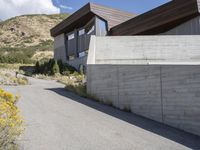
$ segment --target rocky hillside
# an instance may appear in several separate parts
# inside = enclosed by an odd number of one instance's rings
[[[0,48],[5,47],[24,47],[35,46],[45,42],[50,43],[52,40],[49,30],[68,16],[67,14],[58,14],[54,15],[26,15],[13,18],[10,19],[5,21],[0,22]]]
[[[54,15],[26,15],[12,18],[5,21],[0,22],[0,63],[33,63],[37,60],[40,60],[44,58],[51,58],[53,55],[53,39],[50,35],[50,29],[70,15],[66,14],[56,14]]]

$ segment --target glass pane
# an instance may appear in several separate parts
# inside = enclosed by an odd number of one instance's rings
[[[69,35],[68,36],[68,40],[74,39],[75,35],[74,37],[74,33]]]
[[[79,30],[79,36],[80,36],[84,34],[85,34],[85,29],[81,29],[83,30]]]

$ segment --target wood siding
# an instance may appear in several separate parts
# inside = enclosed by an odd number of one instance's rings
[[[98,16],[103,19],[107,21],[108,23],[108,29],[109,29],[126,21],[130,19],[131,19],[137,15],[135,15],[130,13],[115,9],[99,5],[95,4],[91,4],[91,11]]]
[[[199,15],[199,12],[200,0],[174,0],[150,11],[134,18],[119,25],[112,28],[110,32],[111,35],[145,35],[158,34],[167,31],[184,22],[190,19]]]

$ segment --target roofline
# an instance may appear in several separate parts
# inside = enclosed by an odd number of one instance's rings
[[[57,30],[59,28],[63,28],[69,24],[73,22],[74,19],[73,19],[76,15],[79,16],[80,15],[81,17],[82,13],[81,15],[80,12],[82,10],[86,10],[87,13],[89,13],[91,8],[90,5],[90,3],[88,3],[82,7],[78,10],[62,21],[50,30],[51,34],[51,36],[55,37],[56,36],[59,34]]]
[[[137,16],[112,28],[111,29],[110,34],[113,35],[134,35],[147,34],[145,35],[152,34],[157,34],[163,31],[157,28],[165,25],[164,29],[163,30],[174,26],[169,24],[173,22],[174,24],[178,25],[194,17],[199,15],[200,9],[200,0],[173,0],[162,5],[147,12]],[[125,31],[128,30],[130,31]]]
[[[106,15],[105,14],[101,15],[99,12],[99,10],[104,9],[109,10],[116,13],[122,12],[125,17],[126,18],[130,18],[135,17],[135,14],[128,12],[113,8],[101,5],[95,3],[91,3],[89,2],[71,15],[67,18],[54,27],[50,30],[51,34],[51,36],[55,37],[56,36],[64,32],[64,29],[71,25],[72,24],[76,21],[83,17],[85,17],[87,14],[90,17],[94,16],[98,16],[98,17],[103,19],[107,21],[109,21],[106,18],[109,18],[109,14],[105,17]],[[122,20],[124,21],[123,18]]]

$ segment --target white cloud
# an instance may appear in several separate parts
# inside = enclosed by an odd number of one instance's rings
[[[60,9],[54,6],[52,2],[52,0],[0,0],[0,19],[4,19],[3,20],[7,19],[11,17],[27,14],[49,14],[60,13]]]
[[[59,7],[59,8],[71,10],[74,9],[72,7],[61,4],[62,3],[58,0],[55,0],[55,1]]]
[[[64,5],[60,4],[59,6],[60,8],[72,10],[74,8]]]

